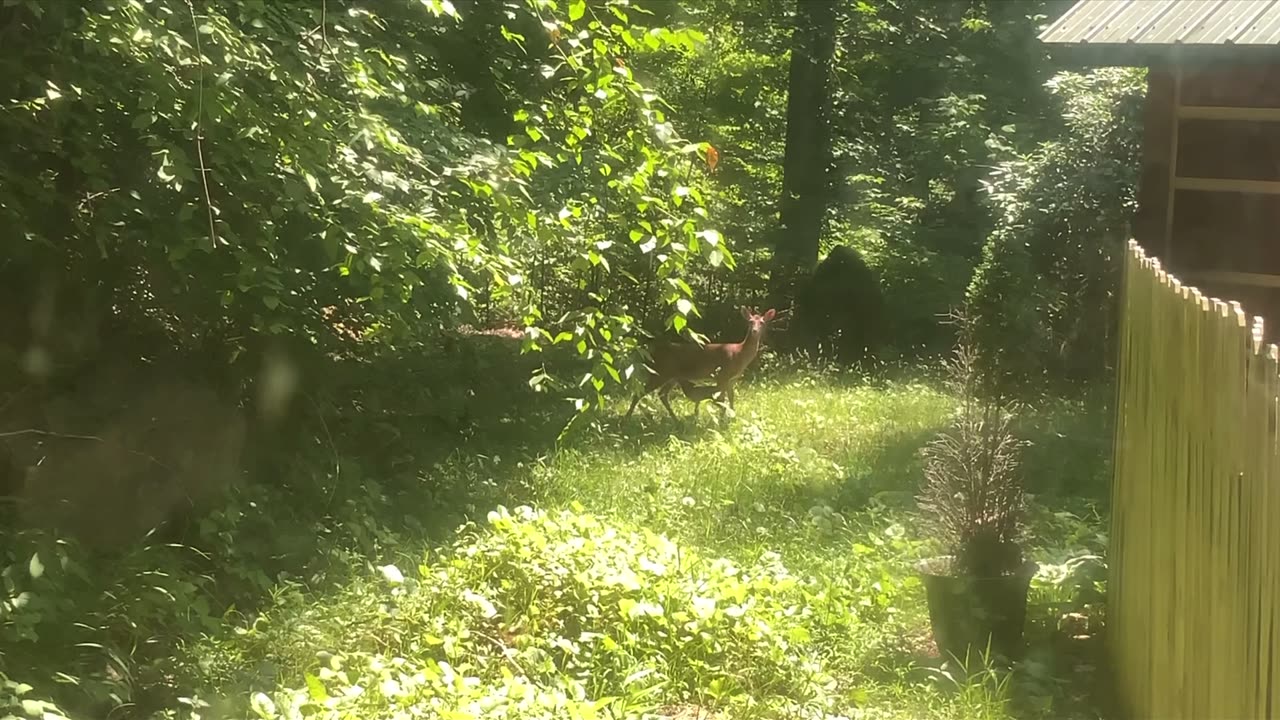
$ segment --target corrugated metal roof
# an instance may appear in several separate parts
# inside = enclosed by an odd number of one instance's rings
[[[1280,45],[1280,0],[1081,0],[1043,32],[1039,38],[1046,43],[1063,44],[1125,45]]]

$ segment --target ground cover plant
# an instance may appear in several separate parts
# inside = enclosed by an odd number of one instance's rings
[[[443,718],[664,717],[1092,717],[1097,711],[1095,642],[1103,516],[1097,503],[1050,493],[1033,502],[1031,518],[1041,542],[1027,550],[1044,567],[1034,583],[1028,658],[1010,671],[973,658],[968,669],[944,664],[929,640],[927,615],[913,562],[935,549],[913,504],[921,472],[920,441],[945,426],[956,403],[938,382],[907,377],[877,382],[842,373],[799,370],[765,359],[761,378],[745,387],[734,422],[673,425],[661,408],[636,414],[643,431],[582,436],[552,455],[472,455],[442,462],[439,469],[469,501],[453,517],[465,519],[452,536],[433,537],[385,512],[342,529],[320,529],[296,569],[261,578],[255,607],[220,608],[211,602],[218,584],[201,577],[186,550],[158,544],[130,560],[138,575],[121,577],[97,616],[100,633],[81,631],[79,653],[108,663],[65,686],[30,688],[21,695],[30,704],[51,693],[83,704],[85,692],[118,694],[162,717],[439,717]],[[85,612],[84,603],[61,608],[59,593],[75,593],[78,552],[66,547],[24,552],[4,573],[12,588],[6,631],[25,622],[30,636]],[[1098,421],[1097,404],[1049,401],[1050,410],[1022,430],[1051,443],[1064,422]],[[1033,491],[1094,479],[1059,476],[1061,465],[1046,463],[1030,468]],[[250,503],[243,509],[285,536],[300,531]],[[271,571],[247,556],[219,572],[252,576]],[[111,621],[129,623],[130,645],[122,644]],[[428,496],[410,490],[398,502],[426,503]],[[1105,473],[1100,459],[1086,472]]]

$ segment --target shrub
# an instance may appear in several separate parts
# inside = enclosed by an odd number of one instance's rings
[[[1065,126],[1060,137],[998,166],[985,185],[998,212],[997,227],[989,236],[967,294],[966,305],[975,322],[975,338],[994,374],[1016,386],[1047,376],[1084,379],[1097,376],[1105,370],[1112,345],[1115,300],[1127,225],[1136,205],[1135,188],[1140,156],[1140,110],[1145,88],[1143,71],[1111,67],[1086,74],[1061,73],[1048,84],[1061,103]]]
[[[623,1],[588,10],[585,3],[508,2],[496,24],[481,2],[466,19],[447,1],[326,9],[323,3],[105,1],[88,4],[5,3],[0,18],[14,42],[0,57],[0,73],[15,80],[0,133],[15,140],[0,148],[0,225],[12,228],[13,248],[0,262],[0,277],[19,282],[14,317],[26,317],[63,290],[47,278],[85,278],[76,298],[85,331],[59,340],[67,355],[88,354],[97,341],[116,340],[122,354],[144,354],[122,327],[222,366],[242,358],[249,376],[269,339],[284,339],[299,352],[411,347],[438,343],[442,331],[474,318],[523,320],[530,344],[564,342],[592,362],[581,394],[593,397],[622,384],[636,315],[651,308],[679,332],[696,312],[685,269],[719,272],[734,262],[720,235],[708,222],[702,190],[707,145],[686,142],[667,118],[661,99],[633,76],[631,62],[646,51],[694,46],[700,34],[634,24]],[[471,99],[493,96],[512,107],[479,132]],[[0,331],[0,345],[49,352],[52,338],[7,337]]]
[[[606,707],[612,717],[631,717],[669,702],[727,706],[767,697],[794,717],[808,717],[800,707],[827,707],[834,682],[821,671],[810,629],[825,626],[802,584],[771,552],[751,566],[705,558],[657,534],[606,523],[590,515],[573,512],[545,513],[523,507],[489,513],[488,529],[468,531],[450,551],[406,574],[393,565],[380,568],[380,581],[350,591],[360,596],[357,614],[327,615],[322,607],[291,617],[287,628],[260,621],[249,633],[283,665],[296,660],[315,669],[289,687],[255,697],[253,707],[262,718],[287,718],[324,708],[337,717],[361,718],[387,714],[535,718],[593,717]],[[348,637],[342,648],[326,643]]]
[[[961,572],[981,577],[997,576],[1017,569],[1022,561],[1020,542],[1023,530],[1024,496],[1018,469],[1020,451],[1025,444],[1012,433],[1013,406],[983,393],[980,384],[978,357],[972,347],[962,343],[950,365],[950,383],[960,402],[953,425],[925,447],[925,482],[919,504],[932,523],[935,537],[941,541]]]

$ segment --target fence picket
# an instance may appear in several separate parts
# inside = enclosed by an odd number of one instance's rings
[[[1178,281],[1131,241],[1123,276],[1122,317],[1118,351],[1114,472],[1108,604],[1108,638],[1120,695],[1127,716],[1170,718],[1272,718],[1280,711],[1280,529],[1271,522],[1280,510],[1280,347],[1263,344],[1263,318],[1248,319],[1239,304],[1210,298]]]

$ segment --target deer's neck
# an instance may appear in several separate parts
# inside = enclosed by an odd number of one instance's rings
[[[742,365],[744,366],[751,363],[759,351],[762,338],[762,333],[749,331],[747,335],[738,345],[738,356]]]

